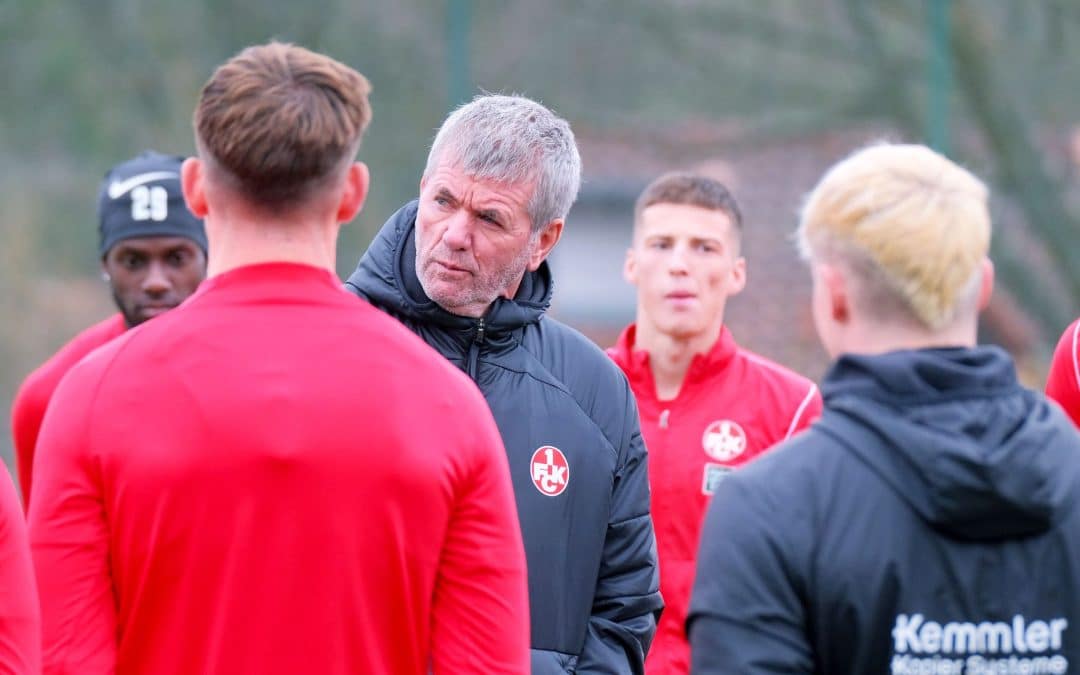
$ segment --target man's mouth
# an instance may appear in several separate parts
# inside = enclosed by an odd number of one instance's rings
[[[139,314],[147,318],[151,318],[167,312],[176,307],[177,305],[173,303],[154,303],[141,305],[138,307]]]
[[[472,271],[466,268],[451,263],[438,260],[433,261],[435,265],[444,270],[456,273],[472,274]]]

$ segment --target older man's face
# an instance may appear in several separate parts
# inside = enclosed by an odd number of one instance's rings
[[[422,183],[416,222],[417,274],[427,296],[449,312],[463,316],[480,317],[497,297],[514,297],[525,271],[539,267],[540,260],[533,260],[538,243],[527,208],[535,186],[534,182],[507,184],[469,177],[459,166],[444,163],[437,166]]]

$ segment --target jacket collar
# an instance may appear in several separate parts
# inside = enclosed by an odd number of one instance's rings
[[[693,357],[683,384],[683,390],[690,384],[695,384],[714,375],[728,366],[738,351],[738,346],[727,327],[723,326],[719,337],[709,351]],[[648,383],[651,391],[655,390],[648,351],[636,349],[636,324],[630,324],[622,332],[615,346],[609,350],[609,354],[627,373],[632,381],[643,381]]]

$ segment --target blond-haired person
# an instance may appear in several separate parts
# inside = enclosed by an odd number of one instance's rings
[[[994,273],[987,255],[991,231],[987,188],[969,172],[921,145],[877,145],[857,152],[831,169],[808,197],[797,236],[813,277],[813,312],[821,342],[836,360],[823,382],[824,414],[810,430],[720,483],[706,519],[688,621],[694,673],[898,673],[1064,672],[1080,658],[1080,593],[1075,589],[1080,573],[1080,441],[1059,409],[1017,383],[1012,360],[1001,349],[976,345],[977,316],[990,297]]]

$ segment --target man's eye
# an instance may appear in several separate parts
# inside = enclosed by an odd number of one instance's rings
[[[655,249],[664,250],[670,247],[669,243],[665,241],[653,241],[650,246]]]
[[[189,257],[185,251],[173,251],[168,254],[167,261],[171,266],[183,266]]]

